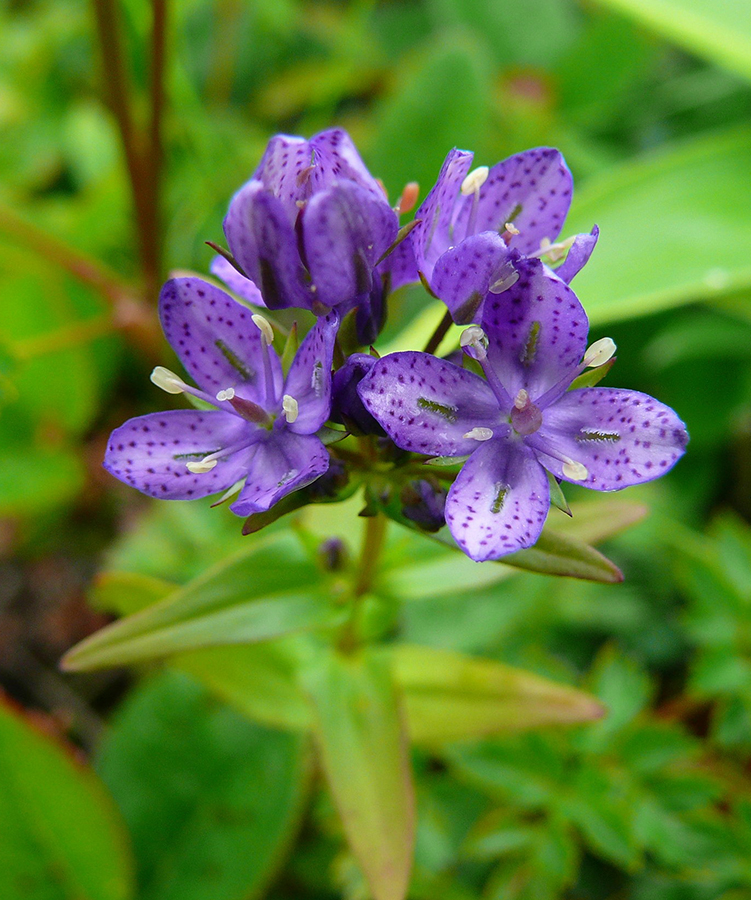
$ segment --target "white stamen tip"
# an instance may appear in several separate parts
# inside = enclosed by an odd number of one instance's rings
[[[273,329],[269,321],[263,316],[259,314],[255,314],[251,317],[254,324],[258,327],[262,334],[267,345],[272,345],[274,337]]]
[[[489,291],[494,294],[499,294],[504,292],[514,285],[519,278],[519,272],[511,266],[508,265],[503,267],[501,276],[493,283],[489,286]]]
[[[553,243],[546,237],[542,238],[540,242],[540,249],[537,255],[546,256],[553,262],[557,261],[563,258],[576,239],[576,234],[560,242]]]
[[[222,401],[227,401],[232,400],[235,396],[235,390],[231,387],[224,390],[220,390],[216,395],[216,399],[221,402]]]
[[[466,439],[471,439],[482,442],[491,439],[493,436],[493,430],[485,427],[475,427],[462,436]]]
[[[589,475],[587,468],[582,464],[573,460],[569,460],[563,463],[562,470],[563,475],[573,481],[583,481],[587,479]]]
[[[514,405],[517,409],[522,410],[527,406],[529,401],[529,397],[528,392],[524,389],[520,389],[514,401]]]
[[[475,325],[471,325],[463,331],[460,337],[460,345],[462,349],[473,348],[475,357],[479,360],[485,359],[487,352],[488,340],[486,334],[480,326]]]
[[[512,235],[520,235],[520,229],[516,228],[514,224],[510,222],[506,222],[504,226],[505,231]]]
[[[218,460],[206,458],[206,459],[194,462],[190,461],[186,463],[186,468],[194,474],[202,474],[210,471],[216,467]]]
[[[490,169],[486,166],[479,166],[468,174],[463,181],[460,189],[462,194],[466,196],[473,194],[480,189],[487,179]]]
[[[150,380],[157,386],[168,393],[177,394],[184,392],[185,384],[177,375],[167,368],[160,366],[156,366],[153,370],[150,376]]]
[[[282,401],[282,409],[286,420],[289,424],[293,423],[297,420],[299,413],[299,406],[297,401],[291,395],[285,394]]]
[[[594,342],[586,351],[583,362],[586,367],[598,367],[609,361],[616,351],[616,345],[611,338],[606,337]]]

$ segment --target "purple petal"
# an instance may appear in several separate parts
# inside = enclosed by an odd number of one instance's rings
[[[417,211],[414,217],[421,221],[412,232],[412,237],[417,267],[430,280],[436,260],[455,243],[452,232],[452,227],[454,207],[463,181],[472,166],[473,153],[453,148],[447,155],[435,184]]]
[[[266,191],[261,181],[251,181],[238,191],[233,198],[224,221],[224,229],[231,252],[248,276],[260,289],[266,306],[272,309],[293,307],[310,308],[313,299],[305,278],[305,273],[299,254],[296,234],[293,226],[294,218],[289,217],[281,201]]]
[[[543,425],[537,434],[527,440],[541,450],[552,450],[586,466],[590,477],[578,483],[596,490],[609,491],[651,480],[667,472],[683,454],[688,441],[686,427],[672,409],[643,393],[628,390],[604,388],[590,388],[570,391],[544,412]],[[561,461],[547,455],[540,460],[556,477],[570,480],[563,474]]]
[[[241,275],[233,265],[221,255],[216,255],[212,261],[210,268],[211,274],[223,281],[228,288],[241,298],[254,306],[262,308],[266,306],[259,289],[252,280]]]
[[[297,213],[296,200],[301,198],[301,181],[312,162],[312,150],[308,141],[301,137],[285,135],[275,135],[269,142],[252,180],[262,182],[264,189],[278,198],[287,214],[289,221],[293,221]]]
[[[596,245],[599,235],[599,228],[595,225],[590,234],[582,233],[576,236],[564,262],[555,270],[555,274],[568,285],[588,261]]]
[[[473,231],[477,233],[488,230],[502,232],[506,222],[512,221],[520,233],[511,239],[509,246],[525,255],[538,251],[543,237],[554,241],[560,233],[570,205],[573,187],[572,176],[560,152],[551,148],[536,148],[518,154],[493,166],[481,190]],[[455,240],[465,238],[473,202],[472,196],[463,197],[455,218],[454,230]]]
[[[305,486],[327,471],[330,457],[321,441],[313,435],[302,435],[293,433],[285,428],[272,431],[267,438],[255,445],[254,453],[247,467],[247,480],[236,501],[230,508],[236,515],[245,516],[268,509],[286,495]]]
[[[522,260],[517,266],[520,278],[502,294],[488,296],[484,305],[482,325],[489,338],[488,357],[500,380],[513,400],[521,388],[526,389],[534,401],[569,374],[578,365],[586,348],[588,321],[583,308],[573,291],[544,267],[539,260]]]
[[[372,271],[377,261],[394,240],[398,229],[397,216],[384,199],[376,200],[364,189],[353,183],[343,183],[313,196],[305,209],[302,220],[305,251],[308,266],[319,302],[330,307],[354,301],[356,297],[369,292],[372,284]]]
[[[384,437],[385,432],[366,409],[358,392],[358,386],[367,373],[372,369],[376,362],[375,358],[366,354],[356,353],[349,356],[345,364],[334,373],[332,381],[332,420],[356,429],[365,434],[377,434]]]
[[[252,321],[252,313],[220,289],[195,277],[173,279],[167,282],[161,292],[159,310],[164,333],[185,367],[201,388],[211,394],[232,387],[242,396],[259,403],[264,403],[263,372],[260,332]],[[272,366],[279,385],[281,371],[278,359],[272,358]]]
[[[477,441],[463,436],[475,427],[507,430],[509,426],[501,424],[497,400],[486,382],[473,373],[424,353],[409,351],[387,355],[378,361],[360,383],[358,390],[365,406],[399,447],[411,451],[432,455],[464,455],[477,449]]]
[[[431,286],[436,295],[448,306],[454,320],[461,325],[474,321],[482,303],[491,286],[499,280],[509,255],[508,247],[497,233],[487,231],[469,237],[458,245],[442,254],[436,262],[431,279]]]
[[[343,129],[329,129],[314,136],[309,142],[314,154],[315,167],[311,174],[315,192],[324,189],[339,181],[352,181],[368,191],[373,198],[382,202],[387,202],[383,188],[370,173],[363,162],[349,135]]]
[[[549,487],[547,475],[532,451],[519,441],[495,439],[483,443],[466,462],[449,491],[445,509],[446,520],[452,535],[464,552],[476,561],[497,559],[509,553],[531,546],[538,539],[549,509]]]
[[[187,461],[198,461],[213,452],[245,442],[250,445],[257,429],[237,416],[220,411],[173,410],[130,419],[111,434],[103,466],[122,481],[153,497],[161,499],[196,499],[227,489],[245,475],[249,450],[243,449],[219,461],[212,471],[195,475],[186,468]]]
[[[339,316],[333,311],[325,317],[320,318],[303,341],[296,354],[291,366],[284,385],[284,392],[292,396],[298,403],[298,417],[288,428],[298,434],[311,434],[319,429],[330,416],[333,351],[339,325]]]

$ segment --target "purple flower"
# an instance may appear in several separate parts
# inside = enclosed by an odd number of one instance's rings
[[[328,452],[315,434],[329,416],[331,397],[331,365],[339,316],[334,312],[320,319],[302,343],[285,378],[271,342],[273,335],[270,324],[214,286],[195,278],[179,278],[166,282],[160,297],[160,316],[164,333],[200,389],[190,386],[168,370],[157,366],[151,380],[168,392],[190,394],[217,408],[176,410],[133,418],[112,433],[103,464],[113,475],[150,496],[162,499],[192,499],[224,491],[240,495],[230,508],[240,517],[268,509],[283,496],[312,482],[329,468]]]
[[[587,316],[572,290],[537,260],[519,262],[519,278],[502,297],[488,299],[481,328],[475,325],[466,329],[461,340],[466,353],[480,364],[486,378],[422,352],[395,353],[378,360],[358,388],[365,406],[400,448],[427,455],[469,456],[448,493],[445,510],[447,523],[457,543],[475,561],[494,559],[536,543],[550,506],[547,471],[557,478],[606,492],[650,480],[668,471],[682,455],[689,438],[684,425],[670,408],[639,392],[606,388],[568,389],[584,368],[604,364],[616,349],[607,337],[586,350]]]
[[[378,182],[370,175],[346,132],[335,129],[322,132],[308,141],[300,137],[280,135],[271,139],[255,175],[234,195],[223,225],[232,255],[261,293],[268,308],[299,307],[321,312],[336,307],[342,315],[369,297],[373,288],[373,273],[379,259],[395,239],[399,223]]]
[[[480,320],[483,302],[487,296],[505,291],[518,276],[515,263],[521,258],[546,256],[552,261],[560,259],[569,247],[568,256],[556,273],[568,284],[587,261],[597,241],[598,229],[556,245],[570,205],[573,185],[572,177],[560,152],[550,148],[538,148],[514,155],[490,168],[480,167],[470,172],[473,156],[471,152],[454,149],[447,156],[437,181],[416,214],[419,223],[410,236],[417,266],[435,294],[446,303],[455,321],[461,324]]]

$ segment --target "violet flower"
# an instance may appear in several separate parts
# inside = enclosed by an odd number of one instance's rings
[[[283,135],[272,138],[253,177],[233,197],[223,226],[232,255],[261,293],[267,307],[273,309],[287,307],[309,308],[320,314],[336,307],[341,315],[365,301],[371,295],[375,265],[397,237],[398,220],[381,187],[366,168],[348,135],[338,128],[316,134],[311,140]]]
[[[419,223],[410,235],[417,267],[435,295],[446,303],[455,321],[460,325],[479,320],[486,295],[504,292],[518,276],[514,261],[524,257],[547,257],[554,262],[569,253],[555,274],[568,284],[589,259],[598,238],[596,225],[591,234],[583,234],[556,244],[571,202],[573,179],[560,151],[550,148],[537,148],[520,153],[489,168],[480,166],[471,172],[472,152],[455,149],[448,154],[436,183],[416,213]]]
[[[187,393],[217,408],[208,410],[190,409],[155,413],[131,419],[112,433],[103,465],[115,476],[152,497],[163,499],[194,499],[219,492],[240,493],[230,509],[241,517],[268,509],[283,496],[312,482],[329,469],[329,455],[316,433],[329,416],[331,397],[331,369],[334,343],[339,321],[335,311],[320,319],[302,343],[285,378],[272,342],[273,334],[270,324],[209,283],[193,277],[167,281],[160,295],[160,316],[164,333],[200,389],[192,387],[167,369],[156,367],[151,380],[169,393]]]
[[[418,453],[445,456],[469,456],[448,493],[445,509],[447,524],[458,545],[475,561],[494,559],[536,543],[550,505],[547,470],[557,478],[606,492],[654,479],[669,470],[683,453],[689,437],[684,425],[671,409],[641,392],[597,387],[568,390],[583,369],[604,364],[616,349],[608,337],[586,349],[587,316],[572,290],[537,260],[519,262],[520,277],[501,297],[488,299],[482,326],[470,326],[461,337],[465,352],[479,363],[486,377],[421,352],[400,352],[381,358],[360,383],[359,392],[365,406],[400,448]]]

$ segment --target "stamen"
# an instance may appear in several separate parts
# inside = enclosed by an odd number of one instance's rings
[[[587,468],[582,464],[568,458],[562,465],[562,474],[573,481],[583,481],[587,479],[589,475]]]
[[[224,401],[228,401],[232,400],[235,396],[235,389],[231,387],[220,391],[216,395],[216,399],[221,402]]]
[[[299,414],[299,406],[297,400],[290,395],[284,394],[282,402],[282,408],[286,421],[290,424],[294,423],[297,419]]]
[[[616,346],[613,340],[609,336],[594,342],[586,351],[582,364],[585,367],[595,368],[600,366],[609,361],[616,351]]]
[[[157,386],[168,393],[175,394],[183,393],[187,387],[184,381],[178,376],[170,370],[162,366],[156,366],[153,370],[150,376],[150,380]]]
[[[398,215],[410,212],[415,207],[419,194],[419,186],[418,182],[410,182],[405,185],[395,211]]]
[[[242,478],[234,484],[217,500],[211,504],[211,508],[219,506],[236,493],[240,491],[245,484],[246,478]]]
[[[492,438],[494,433],[491,429],[484,427],[475,427],[463,435],[464,439],[471,439],[483,442]]]
[[[538,258],[546,255],[552,262],[556,262],[564,257],[576,239],[576,234],[560,242],[553,243],[546,237],[542,238],[540,242],[540,250],[529,255]]]
[[[486,166],[479,166],[468,174],[463,181],[460,190],[463,195],[468,196],[476,192],[478,192],[487,179],[490,169]]]
[[[186,463],[186,468],[194,474],[202,474],[210,471],[216,467],[218,460],[207,457],[199,461],[190,461]]]
[[[505,232],[513,236],[520,235],[520,230],[511,222],[506,222],[504,225]]]
[[[479,361],[484,360],[487,356],[488,339],[485,333],[481,327],[477,325],[471,325],[463,331],[460,337],[460,346],[471,357]]]
[[[489,286],[489,291],[494,294],[499,294],[505,291],[514,285],[519,278],[519,273],[516,269],[510,262],[506,262],[502,267],[497,280]]]
[[[253,322],[260,330],[267,345],[272,345],[274,337],[273,329],[269,321],[263,316],[259,314],[254,314],[251,318]]]
[[[529,404],[529,396],[528,392],[524,389],[520,389],[514,401],[514,405],[516,409],[521,410],[525,409]]]

